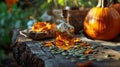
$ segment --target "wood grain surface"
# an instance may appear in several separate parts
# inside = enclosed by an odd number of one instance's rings
[[[70,59],[66,59],[65,56],[64,56],[60,54],[53,54],[48,51],[48,47],[43,46],[41,42],[43,41],[36,41],[22,35],[20,35],[19,30],[14,30],[13,33],[12,41],[13,45],[13,53],[15,60],[16,58],[17,63],[23,66],[24,67],[79,67],[75,64],[77,63],[86,62],[86,60],[83,61],[79,60],[76,56],[75,59],[77,59],[77,62],[71,62]],[[81,40],[91,43],[97,44],[108,47],[109,49],[99,51],[102,52],[109,54],[115,55],[115,58],[120,58],[120,41],[105,41],[95,40],[89,39],[85,37],[81,37],[80,36]],[[92,63],[91,67],[120,67],[120,60],[115,60],[111,58],[112,59],[106,59],[102,61],[92,61]],[[99,54],[95,55],[92,56],[99,58],[104,57],[103,54]]]

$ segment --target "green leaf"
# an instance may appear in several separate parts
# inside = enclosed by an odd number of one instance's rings
[[[65,0],[58,0],[58,4],[59,4],[63,6],[65,5]]]
[[[42,9],[46,9],[48,5],[47,4],[46,2],[44,3],[39,7]]]
[[[52,2],[52,0],[47,0],[47,4],[48,3]]]
[[[0,5],[0,13],[3,12],[7,12],[7,7],[5,3],[1,2]]]
[[[1,60],[0,61],[5,60],[7,57],[4,51],[5,50],[0,49],[0,58]]]
[[[6,35],[9,33],[6,33],[3,38],[3,39],[5,43],[6,44],[12,43],[11,42],[11,40],[9,35]]]

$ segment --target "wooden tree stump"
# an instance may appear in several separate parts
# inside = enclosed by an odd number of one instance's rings
[[[23,66],[24,67],[77,67],[76,62],[72,62],[68,59],[64,58],[66,57],[60,54],[53,54],[49,52],[47,47],[44,46],[40,43],[43,41],[35,41],[27,37],[23,36],[19,34],[19,30],[15,30],[13,33],[12,41],[13,43],[13,53],[14,57],[18,63],[19,64]],[[119,67],[120,65],[120,60],[115,60],[109,59],[111,60],[105,60],[100,62],[94,61],[92,63],[92,67]],[[97,43],[97,42],[101,43],[100,42],[104,44],[106,44],[106,40],[105,42],[101,41],[97,41],[89,39],[86,38],[86,37],[82,37],[84,38],[80,38],[87,41],[91,41],[91,42],[93,41]],[[113,55],[114,53],[117,54],[120,58],[120,55],[119,51],[116,53],[117,52],[111,49],[111,54],[113,51]],[[82,61],[80,61],[79,58],[75,58],[80,62],[84,62]],[[115,43],[111,42],[114,44],[117,44]],[[118,44],[120,44],[119,42]]]

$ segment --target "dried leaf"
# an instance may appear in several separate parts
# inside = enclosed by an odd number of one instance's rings
[[[90,46],[86,43],[81,43],[80,46]]]
[[[18,2],[20,1],[18,0],[5,0],[6,3],[8,7],[8,11],[11,12],[12,10],[12,5],[17,3]]]
[[[46,32],[52,30],[54,30],[56,28],[56,24],[52,24],[44,22],[38,22],[34,23],[31,29],[31,31],[40,32]]]
[[[81,42],[80,38],[76,38],[75,37],[74,42]]]
[[[42,44],[45,46],[49,47],[54,45],[53,42],[54,41],[46,41]]]
[[[90,54],[94,52],[92,51],[94,50],[91,49],[87,50],[84,52],[86,54]]]
[[[76,67],[90,67],[92,63],[92,61],[86,61],[88,62],[79,63],[75,64],[78,66]]]
[[[63,21],[61,24],[57,25],[56,30],[56,46],[64,50],[68,50],[70,48],[74,45],[74,27],[70,25],[70,24]],[[60,41],[60,42],[59,43],[59,41]]]
[[[59,40],[57,40],[56,43],[59,47],[60,46],[64,45],[63,41]]]
[[[56,28],[57,25],[54,23],[51,25],[51,28]]]

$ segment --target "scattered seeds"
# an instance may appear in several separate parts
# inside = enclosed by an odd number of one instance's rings
[[[79,58],[79,60],[88,60],[86,59],[90,60],[103,61],[103,59],[94,58],[94,57],[90,55],[92,54],[98,54],[99,52],[99,48],[97,47],[100,47],[104,49],[108,49],[109,48],[102,45],[98,46],[100,45],[93,44],[89,44],[85,42],[80,41],[82,42],[77,42],[77,39],[76,42],[75,46],[74,46],[71,48],[67,50],[65,50],[58,48],[54,45],[49,47],[48,51],[49,51],[53,54],[60,54],[64,56],[65,56],[66,59],[70,59],[72,63],[73,62],[76,62],[78,60],[76,58]],[[107,59],[109,59],[114,56],[111,55],[109,54],[101,53],[105,55],[102,55]],[[116,60],[120,60],[120,58],[116,58]],[[52,42],[48,43],[46,44],[48,45]],[[74,57],[75,57],[75,58],[71,58]]]

